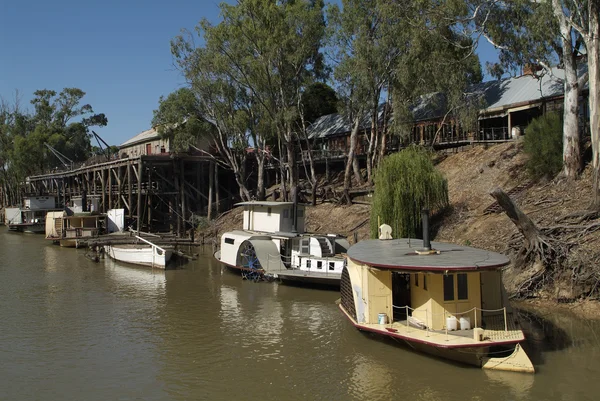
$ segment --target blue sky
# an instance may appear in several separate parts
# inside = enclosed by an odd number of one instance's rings
[[[184,84],[184,80],[173,67],[170,51],[170,40],[180,33],[181,28],[193,29],[201,18],[207,18],[215,23],[219,21],[219,1],[203,0],[189,1],[183,0],[155,1],[125,0],[86,1],[64,0],[31,0],[18,2],[3,1],[0,5],[0,53],[3,59],[0,63],[0,96],[11,102],[17,89],[22,97],[22,105],[27,107],[34,91],[38,89],[52,89],[58,92],[66,87],[78,87],[87,93],[84,102],[92,105],[95,112],[105,113],[109,121],[108,126],[94,130],[111,145],[117,145],[149,127],[160,96],[167,95]],[[496,57],[493,48],[482,42],[479,52],[482,63]]]

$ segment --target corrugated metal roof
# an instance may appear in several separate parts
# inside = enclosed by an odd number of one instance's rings
[[[150,129],[142,132],[124,142],[120,146],[120,148],[133,145],[137,143],[142,142],[149,141],[155,139],[160,138],[160,134],[154,128]]]
[[[487,105],[481,112],[491,111],[504,108],[511,108],[508,106],[534,102],[545,98],[559,96],[563,94],[563,89],[564,69],[553,68],[551,74],[545,74],[539,77],[531,75],[526,75],[502,80],[490,81],[474,86],[470,91],[484,95]]]
[[[352,126],[351,122],[348,117],[340,113],[335,113],[320,117],[312,124],[308,128],[308,137],[312,139],[327,137],[351,132]],[[362,130],[370,128],[370,117],[369,113],[365,113],[361,119],[358,127]],[[385,103],[381,103],[378,108],[378,117],[381,122],[385,108]]]
[[[529,75],[485,82],[471,86],[466,91],[476,97],[483,97],[487,106],[481,110],[482,114],[509,108],[513,106],[532,103],[545,98],[549,98],[562,95],[563,91],[564,70],[559,68],[552,68],[551,73],[542,74],[537,76]],[[420,96],[418,101],[409,109],[413,114],[413,122],[436,119],[442,117],[446,111],[446,99],[444,94],[438,92]],[[309,128],[309,138],[321,138],[351,132],[350,122],[340,114],[331,114],[318,118]],[[361,122],[361,129],[368,128],[370,123],[367,115]],[[587,65],[580,66],[579,77],[587,70]],[[380,110],[380,119],[383,114]]]

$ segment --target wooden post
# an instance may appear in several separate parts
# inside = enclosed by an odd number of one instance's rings
[[[109,209],[112,209],[112,182],[113,184],[112,175],[112,168],[108,167],[106,171],[107,171],[108,177],[108,191],[107,189],[108,195],[108,208],[103,211],[105,212]]]
[[[132,200],[132,185],[133,187],[132,179],[131,170],[133,167],[131,163],[132,162],[128,162],[126,166],[127,171],[126,172],[127,179],[128,195],[128,204],[129,206],[128,215],[131,219],[132,215],[132,211],[133,207]]]
[[[118,165],[117,170],[117,178],[118,190],[117,197],[118,195],[117,206],[118,208],[122,208],[123,206],[122,193],[123,189],[122,174],[122,167]]]
[[[141,156],[138,161],[138,166],[137,197],[137,228],[138,234],[141,229],[141,225],[142,213],[141,211],[142,207],[142,186],[143,162]]]
[[[100,210],[101,212],[105,213],[106,211],[106,187],[105,182],[106,184],[104,170],[100,170],[101,184],[101,202],[102,206]]]
[[[219,168],[218,164],[215,163],[214,167],[215,185],[215,203],[216,203],[215,207],[217,216],[221,209],[220,206],[220,200],[219,179]]]
[[[210,160],[209,165],[209,177],[208,198],[208,204],[207,217],[210,222],[212,215],[212,199],[213,195],[214,175],[214,162]]]
[[[148,227],[148,231],[152,231],[152,198],[153,194],[152,187],[152,173],[153,167],[149,161],[148,163],[148,183],[146,192],[147,204],[147,213],[148,217],[147,221]]]
[[[180,164],[180,170],[179,174],[181,182],[180,188],[181,192],[181,211],[182,229],[179,233],[179,235],[185,236],[186,224],[186,197],[185,186],[184,161],[185,160],[181,159]]]
[[[178,236],[181,231],[181,221],[178,213],[181,202],[180,197],[181,197],[180,182],[180,178],[178,168],[178,164],[173,160],[174,182],[176,191],[175,196],[176,197],[175,206],[173,209],[173,213],[175,214],[176,222],[176,232]]]

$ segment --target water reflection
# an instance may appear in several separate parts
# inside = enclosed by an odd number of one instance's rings
[[[40,238],[0,233],[0,272],[0,322],[0,400],[122,399],[191,400],[199,399],[314,400],[576,400],[595,399],[600,390],[600,324],[555,311],[522,315],[528,350],[537,364],[535,376],[483,370],[430,357],[388,340],[381,341],[357,331],[344,319],[334,302],[340,296],[336,292],[243,281],[239,276],[223,270],[208,254],[176,270],[164,271],[128,266],[109,260],[96,264],[85,258],[84,251],[52,246]]]

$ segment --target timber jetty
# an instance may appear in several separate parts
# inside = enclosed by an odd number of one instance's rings
[[[123,209],[127,227],[132,228],[139,232],[169,232],[181,237],[196,225],[195,217],[210,215],[211,210],[217,212],[229,209],[237,191],[234,187],[235,181],[230,179],[230,172],[219,167],[216,159],[211,156],[180,154],[157,154],[122,158],[88,166],[84,165],[67,171],[57,171],[47,174],[28,177],[25,184],[25,193],[42,193],[56,196],[59,205],[68,206],[73,197],[94,197],[98,199],[98,212],[105,213],[110,209],[116,208]]]

